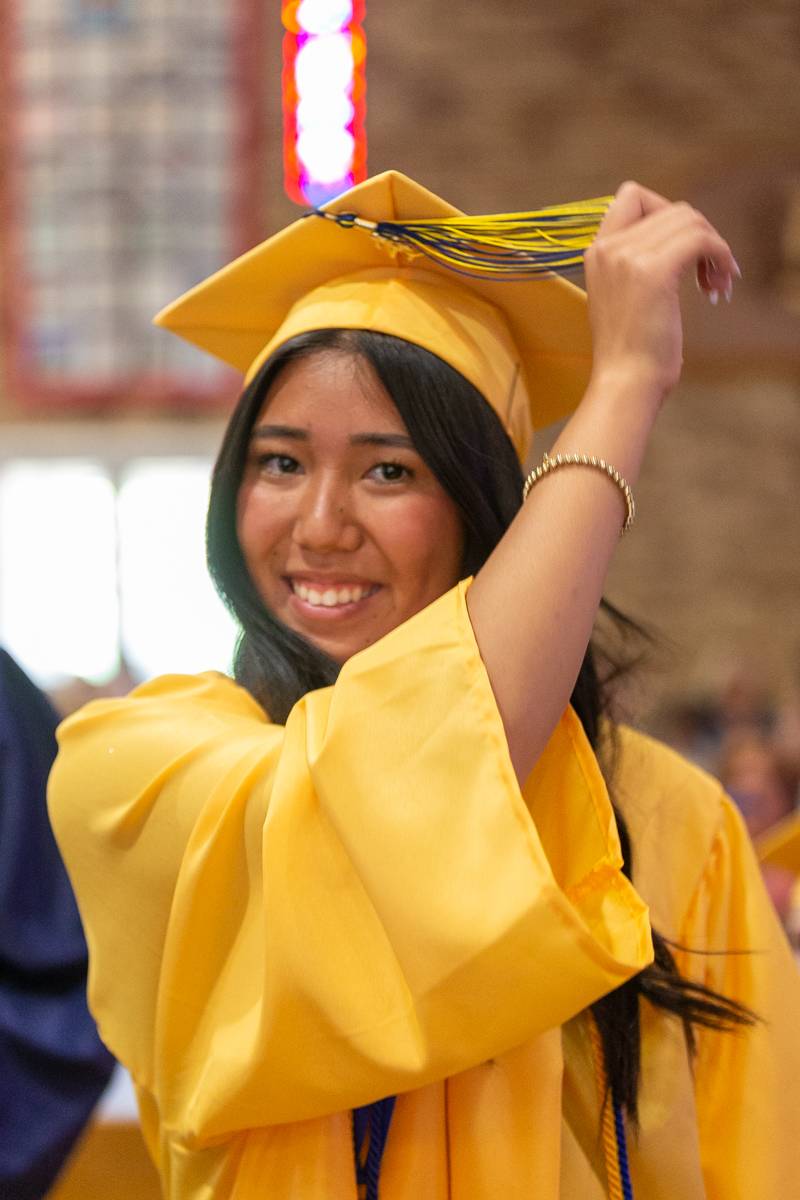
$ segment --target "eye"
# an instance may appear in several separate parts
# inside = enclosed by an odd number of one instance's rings
[[[410,479],[413,475],[412,471],[401,463],[388,461],[380,463],[373,467],[369,473],[370,476],[382,483],[392,483],[399,482],[406,479]]]
[[[257,458],[257,466],[261,472],[270,475],[284,475],[296,473],[300,468],[299,462],[291,456],[274,452],[260,454]]]

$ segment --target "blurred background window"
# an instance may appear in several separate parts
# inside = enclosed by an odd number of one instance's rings
[[[204,460],[175,458],[162,461],[142,459],[131,464],[123,475],[117,495],[118,513],[119,577],[121,608],[120,635],[124,658],[135,675],[146,678],[166,671],[193,672],[214,667],[225,671],[230,664],[234,625],[213,589],[205,565],[204,520],[208,497],[210,463]]]
[[[57,688],[73,677],[102,687],[124,671],[132,682],[166,672],[229,668],[235,633],[234,624],[214,592],[204,565],[204,520],[211,463],[207,458],[133,459],[120,470],[101,462],[74,458],[10,461],[0,466],[0,640],[33,678],[46,688]]]

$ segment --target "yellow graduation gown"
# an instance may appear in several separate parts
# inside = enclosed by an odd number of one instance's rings
[[[660,929],[694,951],[741,950],[737,955],[681,953],[683,969],[756,1007],[770,1025],[742,1035],[703,1034],[693,1077],[677,1022],[645,1010],[641,1134],[630,1146],[636,1195],[650,1199],[791,1196],[797,1117],[799,983],[738,820],[716,785],[672,754],[631,733],[622,733],[617,787],[636,845],[638,893],[622,876],[615,824],[601,775],[575,715],[567,711],[522,792],[517,785],[494,698],[472,634],[462,585],[346,664],[335,686],[305,696],[282,728],[271,724],[248,695],[222,676],[166,677],[136,690],[128,700],[96,701],[64,724],[51,787],[51,816],[79,901],[90,949],[90,1001],[103,1037],[137,1082],[144,1133],[171,1200],[356,1200],[350,1109],[398,1093],[381,1179],[381,1200],[592,1200],[605,1194],[597,1088],[583,1009],[650,961],[648,899]]]

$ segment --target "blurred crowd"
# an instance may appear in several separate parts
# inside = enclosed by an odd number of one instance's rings
[[[717,776],[740,810],[753,840],[757,840],[768,830],[794,812],[800,804],[800,661],[783,693],[775,697],[760,680],[755,668],[734,667],[717,691],[696,699],[675,701],[665,707],[653,722],[653,732],[688,758]],[[775,866],[762,867],[766,886],[796,951],[800,957],[800,884],[795,874]]]

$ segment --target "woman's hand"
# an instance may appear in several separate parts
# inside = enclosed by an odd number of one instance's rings
[[[682,331],[679,294],[680,279],[688,271],[696,271],[699,284],[714,302],[721,291],[729,298],[734,278],[741,274],[727,243],[702,214],[685,203],[672,203],[640,185],[629,182],[621,186],[602,223],[596,239],[584,256],[594,354],[591,393],[620,391],[652,400],[657,408],[679,378],[682,364]]]

